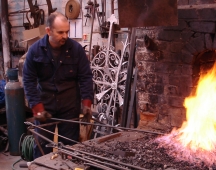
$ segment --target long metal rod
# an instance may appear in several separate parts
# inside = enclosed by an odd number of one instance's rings
[[[65,139],[78,144],[81,144],[86,145],[82,143],[68,138],[58,134],[59,133],[55,133],[51,131],[50,131],[39,126],[37,126],[31,123],[31,124],[28,122],[24,122],[27,124],[33,127],[38,128],[49,133],[54,134],[52,135],[57,135],[57,136]]]
[[[117,161],[107,158],[93,154],[83,151],[78,150],[73,148],[62,145],[61,144],[61,148],[59,148],[57,143],[56,143],[44,136],[38,133],[31,129],[29,129],[33,134],[38,135],[38,136],[52,144],[52,147],[56,148],[64,153],[70,151],[63,150],[66,149],[76,152],[84,154],[90,156],[100,159],[102,159],[116,164],[120,164],[128,167],[134,168],[139,170],[143,170],[143,168],[142,168],[128,164],[121,162]],[[108,163],[106,164],[122,170],[123,168],[121,167],[116,166],[118,165],[113,165]],[[29,122],[25,122],[25,124],[29,125],[33,124]],[[75,157],[77,156],[73,156],[77,154],[71,153],[70,152],[71,156]],[[81,159],[78,155],[77,157],[78,159],[85,160],[85,161],[87,160],[83,158]],[[93,162],[90,160],[91,162],[89,163],[93,163],[96,164],[98,166],[95,162]],[[44,130],[46,129],[42,128],[40,129]],[[39,126],[31,125],[37,127]],[[51,132],[47,130],[45,130],[48,132]],[[66,139],[69,139],[65,137],[63,137]],[[105,152],[104,149],[103,152]],[[82,142],[81,144],[83,144]],[[90,147],[92,147],[91,145]],[[62,148],[64,149],[61,149]]]
[[[38,133],[31,129],[29,129],[31,133],[32,132],[34,134],[38,135],[38,136],[52,144],[53,144],[53,148],[56,148],[62,152],[70,155],[76,158],[87,162],[92,163],[94,164],[102,167],[102,165],[98,164],[87,159],[85,159],[81,157],[80,157],[73,153],[65,150],[58,147],[58,144],[54,142],[46,137]],[[107,169],[108,170],[114,170],[108,167],[103,166],[103,168]]]
[[[96,165],[96,166],[106,170],[115,170],[111,168],[97,163],[90,160],[86,158],[83,158],[79,156],[76,155],[78,154],[76,154],[64,149],[58,148],[59,151],[63,153],[67,154],[71,156],[81,160],[84,161],[88,162],[94,165]]]
[[[136,66],[135,71],[134,79],[132,87],[130,100],[129,105],[128,113],[127,117],[127,121],[126,126],[127,128],[130,127],[131,120],[133,107],[134,102],[135,98],[136,89],[137,77],[137,68]]]
[[[37,144],[40,151],[42,155],[46,155],[45,154],[38,140],[35,135],[37,134],[32,133],[35,139],[36,144]],[[30,132],[32,132],[31,129]]]
[[[106,164],[104,165],[110,166],[116,169],[123,170],[128,170],[128,169],[120,167],[116,165],[105,162],[104,162],[97,160],[89,158],[88,159],[96,162],[102,164]],[[87,163],[86,162],[86,164],[87,164]]]
[[[84,146],[92,148],[92,147],[97,150],[108,153],[110,152],[107,152],[99,148],[95,147],[91,145],[86,144],[81,142],[76,141],[71,139],[58,134],[43,128],[38,125],[35,125],[29,122],[24,122],[25,124],[35,128],[38,128],[49,133],[54,134],[52,135],[57,135],[59,137],[66,139],[66,140],[74,142],[74,143],[84,145]],[[33,131],[33,134],[38,133],[34,131]],[[30,130],[31,131],[32,133],[32,130]],[[39,143],[38,144],[39,146]]]
[[[61,121],[57,121],[59,122],[54,122],[43,124],[37,125],[37,127],[44,127],[54,125],[61,123],[63,122]],[[75,118],[73,119],[69,119],[72,120],[79,120],[81,118]]]
[[[94,121],[104,125],[108,125],[107,124],[94,118],[91,119],[94,120]],[[121,129],[117,129],[116,127],[116,131],[117,130],[120,132],[124,131]]]
[[[130,43],[130,54],[128,62],[127,74],[125,90],[124,102],[123,109],[121,124],[122,127],[126,127],[127,122],[128,114],[129,101],[131,92],[131,86],[133,70],[134,57],[135,53],[135,47],[136,41],[135,43],[136,36],[135,38],[136,32],[136,28],[132,28],[131,38]]]
[[[142,168],[128,164],[121,162],[117,161],[104,157],[93,154],[83,151],[78,150],[65,146],[63,146],[63,148],[73,151],[82,153],[96,158],[101,159],[112,162],[114,163],[123,165],[129,167],[141,170],[143,170],[143,168]]]
[[[98,124],[85,122],[77,121],[68,120],[55,118],[51,118],[51,120],[61,121],[64,122],[68,122],[81,124],[90,125],[97,126],[108,127],[116,129],[120,129],[124,130],[133,131],[139,132],[150,133],[161,135],[163,135],[163,133],[157,132],[155,132],[144,130],[135,129],[122,127],[111,126],[111,125]]]
[[[92,38],[93,34],[92,36],[93,32],[93,28],[95,16],[96,8],[97,8],[96,5],[96,0],[94,0],[94,3],[92,7],[93,11],[92,10],[93,13],[91,27],[90,39],[89,46],[89,61],[91,61],[93,57],[91,57],[91,53],[92,53],[91,49],[92,43]]]

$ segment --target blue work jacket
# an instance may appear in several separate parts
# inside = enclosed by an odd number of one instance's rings
[[[90,63],[86,56],[85,52],[81,45],[72,39],[68,38],[66,42],[61,49],[61,54],[58,59],[58,62],[56,63],[53,58],[52,53],[48,44],[48,35],[45,35],[44,37],[36,42],[29,48],[24,65],[23,72],[23,81],[25,94],[31,108],[35,105],[39,103],[43,103],[46,110],[53,114],[57,112],[61,112],[65,113],[72,108],[80,109],[81,99],[88,99],[93,100],[93,89],[92,72],[90,68]]]

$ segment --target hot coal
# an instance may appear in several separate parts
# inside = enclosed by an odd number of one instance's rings
[[[93,147],[84,146],[80,144],[76,149],[85,151],[89,153],[94,154],[125,163],[146,169],[153,170],[211,170],[216,170],[216,165],[207,166],[204,162],[198,165],[196,164],[185,161],[177,160],[176,157],[169,155],[167,148],[161,147],[159,145],[155,140],[159,136],[155,134],[147,133],[142,135],[142,137],[131,141],[126,140],[124,141],[115,141],[115,140],[111,142],[107,141],[103,143],[103,146],[92,142],[87,143]],[[135,153],[135,156],[124,156],[112,154],[112,152],[121,150],[119,151],[125,151],[129,153]],[[130,137],[128,135],[128,140]]]

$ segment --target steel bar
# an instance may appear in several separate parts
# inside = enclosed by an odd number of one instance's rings
[[[48,142],[53,143],[51,144],[55,144],[53,141],[40,134],[37,132],[36,132],[32,129],[28,129],[30,132],[40,137]]]
[[[52,144],[52,147],[55,148],[56,148],[62,152],[66,154],[68,154],[78,159],[89,162],[90,163],[92,163],[98,166],[100,166],[104,168],[105,169],[109,170],[113,170],[113,169],[106,167],[91,161],[87,159],[85,159],[81,157],[77,156],[77,154],[70,152],[64,149],[59,148],[57,143],[56,143],[44,136],[38,133],[31,129],[29,129],[31,133],[32,133],[37,135],[51,144]],[[78,152],[80,151],[75,150]]]
[[[133,69],[134,58],[135,50],[135,42],[136,28],[132,28],[131,38],[130,43],[130,52],[128,64],[127,73],[126,83],[125,92],[124,101],[122,117],[121,125],[122,127],[126,127],[128,111],[129,100],[130,98],[131,89],[131,85]]]
[[[119,164],[129,167],[141,170],[142,170],[144,169],[133,165],[132,165],[117,161],[104,157],[93,154],[83,151],[78,150],[65,146],[63,146],[63,148],[73,151],[79,152],[85,154],[96,158],[101,159],[112,162],[113,163]]]
[[[93,147],[98,150],[103,152],[107,152],[101,149],[87,144],[73,140],[66,137],[65,137],[53,132],[43,128],[35,125],[29,122],[23,122],[26,124],[31,126],[32,127],[38,128],[49,133],[56,135],[65,139],[73,142],[77,144],[79,144],[89,147],[93,148],[91,147]],[[35,132],[35,131],[33,131],[33,134],[34,136]],[[29,131],[31,131],[32,133],[32,130]],[[30,127],[28,128],[30,129]],[[108,151],[107,153],[109,153]]]
[[[25,123],[29,123],[27,124],[33,127],[38,128],[45,131],[54,135],[56,135],[60,137],[68,140],[75,143],[80,144],[82,143],[77,141],[76,141],[63,136],[56,133],[50,131],[39,126],[37,126],[31,123],[31,124],[28,122]],[[84,143],[83,145],[85,145]]]
[[[12,65],[11,61],[10,52],[10,47],[9,30],[10,30],[9,27],[8,9],[8,1],[6,0],[1,0],[0,3],[1,11],[0,9],[1,13],[1,23],[2,39],[3,56],[4,66],[4,75],[2,75],[4,78],[7,71],[9,67],[10,69]]]
[[[135,93],[134,99],[133,110],[133,114],[134,118],[133,116],[134,120],[133,118],[134,125],[134,128],[137,128],[139,123],[139,113],[137,111],[137,93]]]
[[[107,127],[115,129],[119,129],[131,131],[142,132],[147,133],[151,133],[161,135],[163,135],[163,133],[158,132],[154,132],[145,130],[135,129],[122,127],[118,127],[109,125],[98,124],[85,122],[78,121],[74,121],[62,119],[55,118],[51,118],[51,120],[53,120],[67,122],[82,124],[97,126]]]
[[[131,120],[133,107],[134,102],[135,98],[136,89],[137,77],[137,66],[135,69],[134,78],[133,85],[132,86],[131,95],[130,99],[128,112],[127,119],[126,127],[130,127]]]
[[[39,127],[44,127],[54,125],[61,123],[61,121],[57,121],[59,122],[55,122],[43,124],[37,125]]]
[[[35,135],[37,135],[31,132],[34,130],[30,129],[28,130],[33,134],[35,141],[38,146],[39,149],[42,155],[45,155],[43,150],[38,140]]]
[[[37,125],[37,127],[44,127],[53,125],[61,123],[63,121],[57,121],[59,122],[54,122],[43,124]],[[69,119],[72,120],[79,120],[81,118],[75,118],[73,119]]]
[[[128,169],[121,167],[120,167],[116,165],[105,162],[104,162],[97,160],[89,158],[88,159],[96,162],[102,164],[106,164],[104,165],[110,166],[116,169],[123,170],[128,170]],[[88,165],[88,163],[84,163],[84,165]],[[99,166],[98,168],[100,168]],[[90,166],[91,166],[91,165],[90,164]]]
[[[92,121],[93,120],[96,122],[100,123],[104,125],[109,125],[105,123],[96,119],[92,117]],[[122,132],[124,130],[116,128],[115,130],[118,130],[116,131]]]
[[[49,142],[52,145],[48,145],[54,148],[56,148],[60,151],[64,153],[68,154],[78,159],[89,162],[90,163],[92,163],[98,166],[104,166],[99,164],[98,164],[94,162],[93,162],[90,160],[77,156],[77,154],[70,152],[71,151],[73,151],[75,152],[84,154],[90,156],[100,159],[102,159],[113,163],[120,164],[124,166],[134,168],[139,170],[143,170],[143,168],[142,168],[128,164],[121,162],[117,161],[107,158],[93,154],[83,151],[78,150],[73,148],[62,145],[59,145],[46,137],[36,132],[32,129],[28,129],[34,134],[37,135],[43,139]],[[117,167],[117,165],[108,164],[111,166],[115,166],[116,169]],[[26,122],[24,123],[28,125],[32,123]],[[112,170],[111,168],[105,167],[105,169],[109,169]],[[120,169],[123,169],[121,166]],[[65,150],[66,148],[67,150]],[[68,150],[69,150],[70,150],[69,152]]]
[[[59,151],[63,153],[67,154],[80,160],[85,161],[99,167],[106,170],[115,170],[113,169],[108,167],[94,162],[88,159],[80,157],[79,155],[78,157],[76,153],[73,153],[69,151],[64,149],[58,148]]]
[[[93,13],[91,27],[90,39],[89,48],[89,61],[91,61],[93,57],[91,57],[91,52],[92,54],[91,48],[92,44],[92,40],[93,28],[95,16],[96,10],[97,6],[96,8],[96,2],[97,4],[96,0],[94,0],[94,5],[93,3],[92,10],[93,10],[92,13]]]

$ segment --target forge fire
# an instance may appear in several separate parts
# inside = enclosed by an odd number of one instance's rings
[[[216,98],[216,64],[214,64],[213,68],[204,75],[201,76],[198,83],[195,93],[186,98],[184,102],[184,105],[186,109],[186,120],[179,129],[173,129],[171,133],[161,137],[155,139],[159,143],[159,147],[164,147],[170,155],[174,157],[178,160],[186,161],[194,164],[199,165],[205,164],[209,166],[212,166],[216,160]]]

